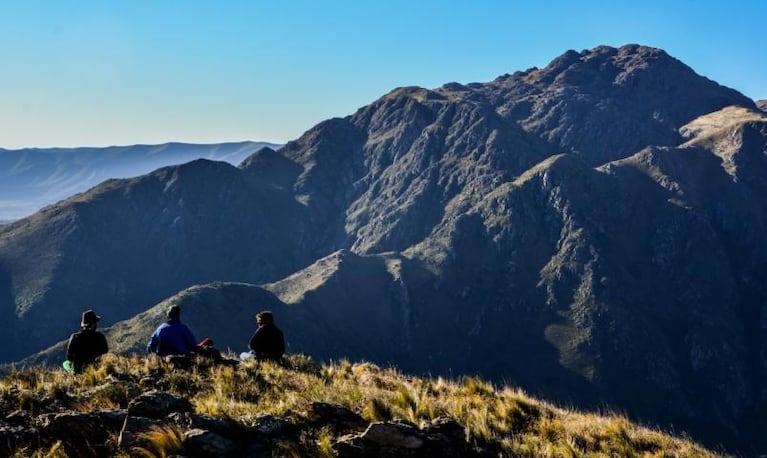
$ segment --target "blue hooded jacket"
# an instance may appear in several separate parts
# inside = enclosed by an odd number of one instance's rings
[[[178,319],[171,319],[159,326],[155,332],[153,333],[147,346],[147,352],[154,352],[161,356],[174,355],[182,355],[190,353],[197,347],[196,340],[190,329]]]

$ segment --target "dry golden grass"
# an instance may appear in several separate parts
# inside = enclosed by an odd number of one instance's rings
[[[164,428],[154,427],[149,432],[138,435],[150,445],[147,447],[136,447],[131,450],[132,456],[148,458],[166,458],[170,456],[183,454],[184,450],[183,443],[183,434],[174,427],[162,427]]]
[[[32,451],[26,448],[19,449],[9,458],[69,458],[60,441],[53,444],[53,445],[46,449]]]
[[[672,436],[633,424],[621,415],[584,413],[558,407],[530,397],[520,390],[508,387],[497,387],[476,377],[465,377],[460,380],[413,377],[369,363],[352,363],[344,360],[320,366],[301,354],[290,357],[288,367],[270,362],[247,361],[235,368],[223,366],[206,366],[187,371],[173,370],[156,358],[110,356],[76,377],[57,370],[26,369],[13,372],[0,380],[0,397],[16,396],[18,408],[35,413],[41,406],[34,404],[40,392],[76,400],[74,408],[81,411],[109,408],[124,408],[135,393],[135,383],[148,377],[161,378],[167,390],[192,400],[196,413],[232,419],[246,428],[253,425],[259,415],[270,414],[301,424],[311,402],[323,402],[344,405],[370,422],[397,418],[409,420],[417,425],[441,416],[450,416],[466,427],[466,442],[504,456],[551,457],[712,457],[717,455],[686,439]],[[313,429],[306,426],[298,442],[276,444],[280,454],[287,456],[332,456],[333,437],[329,429],[321,427]],[[149,433],[150,450],[135,451],[146,456],[168,456],[181,450],[181,436],[177,430],[159,430]],[[58,456],[54,447],[44,452],[25,450],[28,456]],[[124,379],[134,380],[134,384],[122,383]]]

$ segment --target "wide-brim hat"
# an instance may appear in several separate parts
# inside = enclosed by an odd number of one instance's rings
[[[101,318],[101,317],[96,314],[93,310],[88,310],[82,313],[81,323],[85,325],[86,324],[93,324],[98,322]]]

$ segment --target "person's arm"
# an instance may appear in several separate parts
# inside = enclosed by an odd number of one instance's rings
[[[150,340],[147,345],[147,353],[156,353],[157,351],[159,342],[158,331],[156,331],[151,335]]]
[[[106,338],[103,334],[99,333],[100,338],[98,339],[100,340],[98,350],[97,352],[99,356],[108,353],[108,346]]]
[[[197,341],[194,336],[191,330],[188,326],[184,326],[184,332],[183,336],[185,340],[186,350],[187,353],[194,353],[197,348]]]
[[[255,352],[259,346],[261,338],[259,334],[259,330],[262,328],[260,328],[256,330],[254,334],[251,338],[249,344],[249,348],[253,351]]]
[[[67,360],[72,361],[76,358],[78,353],[77,344],[76,334],[71,334],[67,348]]]
[[[285,344],[284,335],[280,330],[278,333],[278,340],[277,344],[278,356],[280,356],[284,355],[285,351]]]

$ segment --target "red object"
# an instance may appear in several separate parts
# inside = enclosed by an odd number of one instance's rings
[[[199,342],[198,346],[213,346],[213,340],[209,338],[206,338]]]

